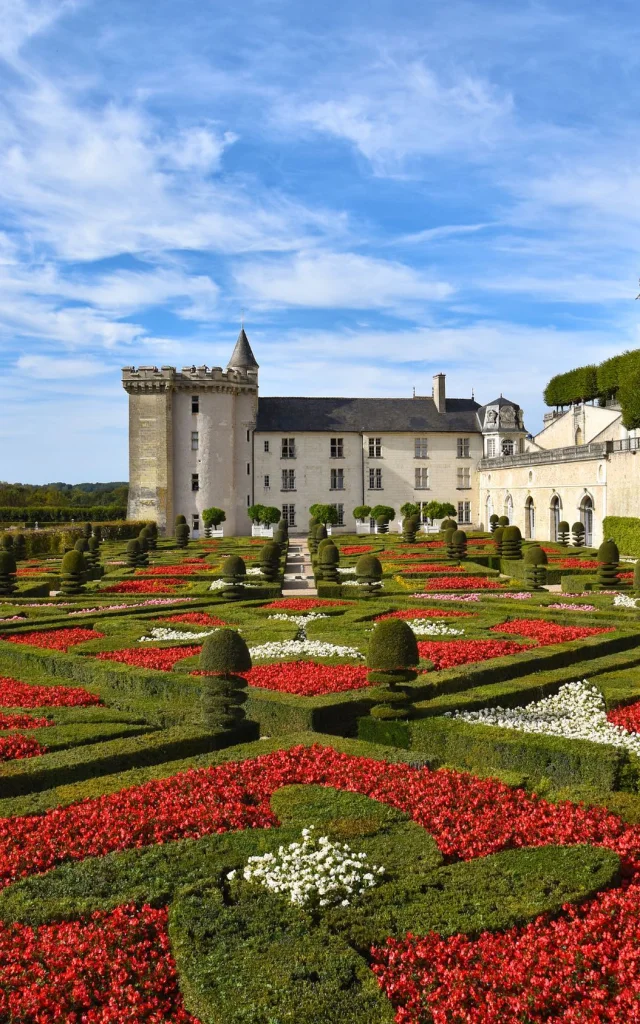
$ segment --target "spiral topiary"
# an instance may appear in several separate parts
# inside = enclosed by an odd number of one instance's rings
[[[505,527],[502,537],[502,557],[511,560],[522,560],[522,536],[519,528],[515,525]]]
[[[564,547],[568,546],[570,537],[570,528],[569,523],[563,520],[558,523],[557,531],[558,537],[558,542]]]
[[[619,586],[620,581],[618,576],[620,559],[618,548],[614,541],[610,539],[601,544],[598,550],[597,557],[598,562],[597,577],[598,586],[604,589],[614,589]]]
[[[62,559],[61,570],[61,580],[60,589],[64,595],[73,595],[82,593],[85,589],[84,585],[87,577],[87,568],[83,553],[79,550],[75,549],[66,553]]]
[[[200,670],[204,673],[201,703],[203,723],[210,729],[233,728],[245,718],[245,712],[242,706],[246,701],[248,696],[246,678],[239,674],[248,672],[251,668],[251,657],[246,643],[242,636],[235,630],[225,628],[217,630],[204,639],[199,661]]]
[[[175,542],[177,547],[181,549],[187,548],[189,544],[189,528],[187,524],[178,524],[175,529]]]
[[[500,558],[503,554],[503,543],[504,527],[499,526],[493,531],[492,538],[496,549],[496,553]]]
[[[415,542],[417,527],[414,517],[408,517],[403,520],[402,529],[403,541],[410,544]]]
[[[328,582],[337,583],[339,579],[338,567],[340,556],[337,546],[330,539],[328,543],[323,546],[319,553],[320,573],[323,580]]]
[[[510,521],[508,516],[504,515],[499,517],[498,524],[499,527],[506,527],[510,525]]]
[[[416,668],[419,662],[419,652],[415,635],[407,623],[400,619],[388,619],[377,623],[374,628],[368,648],[366,663],[369,670],[367,679],[376,686],[370,693],[370,698],[376,701],[371,710],[372,717],[383,720],[394,720],[409,717],[410,693],[398,685],[415,679],[417,675]]]
[[[467,554],[467,536],[465,530],[458,529],[452,534],[450,543],[455,557],[459,560],[466,558]]]
[[[446,549],[446,558],[452,561],[457,561],[457,557],[454,551],[452,544],[453,537],[456,531],[457,530],[449,528],[444,533],[444,541]]]
[[[7,533],[2,536],[1,545],[3,549],[13,551],[14,544],[14,540],[13,535]]]
[[[444,534],[449,530],[455,530],[459,527],[456,521],[450,518],[445,518],[442,522],[440,526],[440,532]]]
[[[156,522],[150,522],[145,528],[147,537],[147,541],[149,550],[154,551],[157,549],[158,535],[158,530]]]
[[[262,548],[260,554],[260,566],[262,574],[267,580],[271,582],[276,580],[278,575],[280,564],[280,555],[281,553],[279,544],[274,541],[266,543]]]
[[[186,525],[187,521],[185,515],[180,514],[175,517],[174,526],[176,527],[179,525]]]
[[[228,585],[223,592],[224,598],[234,600],[240,598],[243,593],[243,587],[246,577],[246,567],[242,557],[235,555],[231,555],[224,560],[221,569],[222,577]]]
[[[383,572],[382,566],[379,560],[376,556],[369,554],[364,554],[358,560],[356,564],[356,579],[359,584],[367,586],[370,592],[382,579]]]
[[[498,515],[494,513],[489,517],[490,533],[494,533],[497,528],[499,524],[499,519]]]
[[[16,561],[21,561],[26,559],[27,555],[27,546],[24,534],[20,533],[15,536],[13,549],[13,553]]]
[[[421,524],[421,516],[419,512],[413,514],[408,517],[414,523],[416,527],[416,531],[418,530]]]
[[[15,592],[17,583],[16,570],[16,562],[12,552],[4,548],[0,548],[0,595],[5,596],[10,596]]]
[[[93,535],[96,540],[101,543],[103,538],[102,535],[102,527],[98,524],[94,526]],[[156,528],[156,537],[157,535],[157,526]]]
[[[389,521],[386,516],[378,516],[376,519],[377,533],[385,534],[389,532],[388,525]]]
[[[287,542],[288,538],[288,534],[282,530],[280,523],[274,534],[274,541],[278,543],[282,548]]]
[[[83,537],[87,540],[92,536],[93,532],[93,528],[91,522],[85,522],[83,526]]]
[[[99,540],[94,536],[88,540],[88,550],[84,553],[85,560],[92,569],[97,569],[100,565]]]
[[[126,552],[127,568],[137,568],[139,564],[139,560],[142,554],[139,541],[136,539],[132,539],[127,542]]]
[[[582,522],[575,522],[571,528],[571,530],[573,541],[573,546],[578,547],[584,547],[585,528]]]
[[[540,546],[536,544],[532,544],[527,549],[524,556],[525,582],[527,587],[532,590],[539,590],[543,588],[546,582],[548,558],[546,554]]]

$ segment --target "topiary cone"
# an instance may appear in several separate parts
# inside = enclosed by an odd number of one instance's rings
[[[277,578],[280,564],[280,547],[277,542],[272,541],[266,543],[262,548],[260,554],[260,565],[261,571],[267,580],[272,581]]]
[[[455,557],[459,560],[466,558],[467,552],[467,536],[464,530],[459,529],[454,531],[450,539],[451,547]]]
[[[247,673],[251,668],[251,657],[246,643],[241,635],[234,630],[224,628],[217,630],[205,638],[200,655],[200,670],[208,675],[204,677],[201,702],[203,722],[211,729],[231,728],[246,718],[242,706],[247,700],[247,679],[239,673]]]
[[[416,537],[417,525],[413,517],[408,517],[403,520],[402,527],[403,541],[406,543],[413,543]]]
[[[598,586],[604,589],[614,589],[619,586],[619,551],[617,546],[612,539],[603,543],[598,550],[597,557],[598,562],[597,579]]]
[[[505,559],[516,560],[522,559],[522,538],[520,530],[517,526],[506,526],[502,535],[502,555]]]
[[[563,546],[568,546],[570,537],[570,527],[568,522],[563,520],[558,523],[557,531],[558,537],[558,542]]]
[[[246,566],[242,558],[236,555],[232,555],[224,560],[221,569],[222,577],[229,585],[223,590],[223,596],[227,599],[237,599],[241,597],[243,592],[243,585],[246,578]]]
[[[16,573],[16,562],[12,552],[4,548],[0,548],[0,595],[8,596],[14,593],[16,589],[17,580]]]
[[[84,554],[88,550],[89,546],[87,538],[83,536],[76,541],[74,545],[74,549]]]
[[[100,565],[99,554],[99,542],[97,538],[93,536],[88,540],[88,549],[84,556],[86,561],[92,568],[96,568]]]
[[[414,680],[417,676],[416,667],[419,662],[419,652],[416,637],[406,622],[400,619],[388,619],[377,623],[371,636],[367,654],[368,681],[376,685],[370,695],[376,702],[371,710],[371,715],[375,718],[387,720],[405,718],[409,717],[409,692],[405,689],[399,688],[398,684]]]
[[[127,566],[130,568],[137,568],[138,566],[141,553],[139,541],[136,539],[132,539],[128,541],[126,550]]]
[[[189,533],[190,533],[188,525],[184,524],[178,524],[175,529],[175,534],[174,534],[177,547],[182,548],[187,548],[189,543]]]
[[[74,595],[84,592],[87,568],[83,554],[80,550],[75,549],[66,553],[62,559],[61,570],[61,590],[64,595]]]

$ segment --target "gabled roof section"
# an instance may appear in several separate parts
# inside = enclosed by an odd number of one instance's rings
[[[246,334],[243,326],[242,327],[232,354],[227,366],[229,368],[258,370],[259,366],[253,353]]]
[[[318,431],[345,432],[424,432],[428,431],[480,433],[480,426],[476,413],[480,406],[473,399],[446,399],[446,412],[439,413],[432,398],[343,398],[259,397],[256,431],[285,432],[314,432]]]

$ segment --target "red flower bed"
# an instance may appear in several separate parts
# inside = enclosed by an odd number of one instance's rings
[[[448,770],[433,771],[346,755],[317,747],[283,750],[251,760],[191,771],[37,815],[0,820],[0,875],[5,886],[13,879],[45,871],[55,864],[151,844],[247,827],[270,827],[277,824],[267,801],[276,788],[290,784],[323,784],[361,793],[405,811],[432,834],[446,858],[468,860],[510,848],[587,843],[609,847],[622,856],[625,885],[601,894],[551,921],[543,916],[525,927],[471,939],[464,936],[395,939],[373,952],[375,974],[396,1007],[399,1024],[512,1024],[516,1021],[551,1024],[625,1024],[637,1021],[640,968],[640,827],[625,824],[604,808],[549,802],[490,778],[478,779]],[[169,988],[168,972],[159,980],[149,969],[148,947],[159,950],[159,966],[167,964],[163,912],[142,908],[139,914],[163,924],[157,935],[146,932],[144,950],[125,960],[131,944],[125,928],[112,943],[105,941],[94,961],[80,922],[39,928],[38,938],[51,934],[51,955],[67,962],[78,954],[87,966],[99,963],[107,988],[115,959],[119,984],[130,977],[130,960],[140,963],[150,991],[161,1000]],[[68,986],[76,976],[58,978],[56,966],[42,955],[38,986],[18,970],[6,971],[2,989],[5,997],[34,998],[42,990],[47,1002],[37,1019],[29,1007],[22,1019],[46,1024],[71,1019],[67,1012]],[[113,1016],[86,1016],[86,1021],[129,1024],[141,1020],[161,1024],[162,1016],[145,1018],[134,1000],[132,1012],[116,1003]],[[4,963],[30,931],[22,926],[1,926],[8,937],[0,958]],[[137,913],[128,907],[90,918],[102,928]],[[183,1021],[175,1004],[169,1007],[170,1021]],[[65,929],[79,928],[64,946]],[[51,990],[42,987],[51,977]]]
[[[415,608],[417,609],[401,610],[392,612],[377,616],[375,621],[381,621],[393,618],[398,618],[406,620],[436,618],[471,617],[473,613],[458,610],[448,609],[429,609]]]
[[[104,634],[94,630],[77,627],[79,628],[66,628],[55,630],[31,632],[4,636],[3,639],[13,643],[23,644],[65,652],[72,647],[90,640],[103,638]]]
[[[53,722],[45,717],[37,718],[27,714],[6,714],[0,712],[0,730],[19,729],[32,729],[52,726]]]
[[[403,575],[422,573],[451,573],[452,569],[452,565],[445,565],[434,563],[421,563],[419,564],[411,565],[411,567],[403,570]],[[455,566],[455,570],[456,574],[462,573],[466,573],[467,569],[463,566]]]
[[[12,733],[5,736],[0,736],[0,762],[4,762],[19,759],[24,759],[41,755],[47,752],[47,748],[43,746],[33,738],[23,736],[19,733]]]
[[[101,589],[101,593],[113,593],[170,594],[174,593],[176,587],[184,586],[187,581],[176,579],[169,583],[162,580],[150,580],[128,579]]]
[[[511,641],[475,640],[456,640],[454,641],[418,641],[418,648],[421,659],[432,661],[437,670],[514,654],[526,649],[529,645]]]
[[[197,563],[187,562],[175,565],[155,566],[148,568],[136,570],[136,576],[140,577],[145,576],[160,576],[167,577],[193,575],[193,574],[210,569],[211,567],[199,560]]]
[[[564,559],[551,559],[549,563],[551,566],[570,569],[589,569],[593,570],[597,569],[599,564],[597,560],[589,559],[582,560],[577,558],[566,558]]]
[[[276,599],[262,607],[268,610],[287,611],[285,610],[298,611],[305,611],[320,607],[341,606],[349,605],[348,601],[311,598],[282,598]]]
[[[346,556],[363,554],[374,550],[373,545],[348,545],[340,549],[340,554]]]
[[[492,632],[508,633],[531,638],[543,645],[562,643],[578,640],[608,632],[615,631],[615,627],[590,627],[568,626],[542,620],[521,620],[517,619],[491,628]]]
[[[43,925],[38,928],[17,924],[0,924],[0,957],[4,976],[0,983],[0,1019],[21,1024],[59,1024],[63,1022],[94,1022],[104,1024],[198,1024],[184,1008],[167,931],[167,910],[124,905],[109,913],[97,911],[88,919]]]
[[[340,665],[325,665],[311,661],[289,662],[255,666],[246,675],[249,685],[298,695],[311,696],[341,692],[365,687],[369,685],[367,681],[367,670],[364,666]]]
[[[631,732],[640,732],[640,700],[632,704],[617,708],[611,711],[607,712],[607,719],[615,725],[621,726]]]
[[[436,577],[426,580],[424,586],[426,590],[436,590],[440,591],[451,590],[478,590],[501,589],[503,585],[496,579],[479,576],[448,576],[446,577]]]
[[[162,617],[159,621],[163,622],[186,623],[197,625],[223,627],[229,624],[216,616],[197,612],[170,615]]]
[[[21,707],[26,708],[43,707],[88,706],[103,705],[100,697],[83,689],[61,686],[52,686],[30,685],[9,677],[0,677],[0,707]]]
[[[98,653],[95,657],[101,660],[110,660],[124,663],[136,667],[166,671],[170,671],[177,662],[200,652],[201,645],[186,646],[166,648],[151,648],[153,647],[123,649]]]

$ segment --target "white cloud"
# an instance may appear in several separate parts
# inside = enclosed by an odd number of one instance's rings
[[[2,28],[0,35],[0,58],[13,62],[24,44],[35,35],[44,31],[58,19],[78,6],[80,0],[28,0],[0,0],[0,24]]]
[[[396,306],[403,301],[440,301],[452,295],[452,286],[403,264],[350,253],[320,252],[302,252],[288,258],[255,260],[236,267],[235,272],[236,283],[242,294],[268,306],[286,305],[325,308],[382,309]]]
[[[71,359],[67,358],[58,358],[34,354],[21,356],[17,361],[16,366],[21,375],[41,380],[57,380],[92,377],[111,372],[111,367],[89,357]]]

